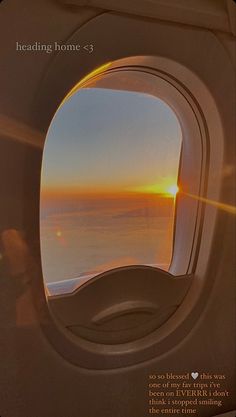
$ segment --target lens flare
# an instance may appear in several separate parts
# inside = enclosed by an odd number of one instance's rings
[[[172,185],[167,189],[167,193],[170,194],[170,195],[175,197],[176,195],[179,191],[179,187],[176,185]]]

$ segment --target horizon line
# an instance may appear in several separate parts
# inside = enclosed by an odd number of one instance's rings
[[[44,198],[74,198],[79,197],[96,198],[107,197],[111,198],[140,197],[155,197],[170,198],[174,199],[175,197],[171,193],[165,192],[155,192],[145,191],[147,192],[141,191],[110,191],[106,190],[98,191],[84,191],[64,189],[64,190],[60,189],[52,188],[54,189],[48,188],[41,188],[41,196]]]

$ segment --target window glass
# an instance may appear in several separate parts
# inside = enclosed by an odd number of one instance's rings
[[[76,279],[76,285],[101,272],[117,267],[131,265],[153,265],[167,270],[171,261],[175,207],[175,199],[182,137],[179,123],[172,109],[160,99],[140,91],[112,88],[111,77],[108,88],[99,87],[99,83],[82,88],[69,97],[58,110],[49,129],[44,150],[41,180],[41,196],[40,219],[42,264],[44,279],[47,284],[67,280]]]

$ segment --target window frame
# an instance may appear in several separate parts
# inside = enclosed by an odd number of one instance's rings
[[[104,32],[111,30],[119,35],[120,25],[123,25],[125,43],[115,44],[118,48],[114,50],[114,43],[112,39],[107,42],[108,48],[102,49],[89,61],[84,59],[84,66],[79,68],[72,64],[78,63],[78,58],[72,57],[69,66],[67,61],[65,72],[65,59],[60,53],[42,81],[32,110],[35,125],[43,127],[45,133],[54,113],[66,94],[77,82],[104,62],[104,55],[115,65],[135,65],[141,67],[148,67],[169,77],[184,94],[187,103],[191,104],[197,117],[198,129],[200,126],[205,141],[203,152],[209,152],[210,157],[201,159],[205,172],[201,176],[201,192],[203,197],[199,196],[197,215],[194,231],[194,241],[191,250],[191,263],[188,261],[188,270],[194,270],[194,275],[191,286],[182,304],[169,320],[154,332],[146,337],[131,343],[113,346],[92,344],[70,333],[50,310],[50,303],[46,303],[49,314],[49,320],[46,325],[42,323],[44,332],[57,351],[71,362],[85,368],[94,369],[110,369],[139,363],[167,352],[189,333],[208,299],[215,277],[209,273],[206,280],[211,258],[211,251],[218,214],[218,208],[213,205],[206,205],[202,198],[218,201],[220,195],[222,179],[221,174],[224,151],[224,133],[214,94],[206,85],[206,79],[211,86],[211,70],[206,76],[204,65],[198,57],[192,56],[193,51],[188,50],[188,54],[182,47],[182,42],[187,34],[184,29],[156,23],[149,26],[149,30],[140,43],[132,36],[132,32],[136,30],[140,33],[140,25],[148,25],[145,21],[137,21],[121,16],[107,14],[99,17],[75,33],[70,40],[76,41],[88,35],[87,26],[99,39],[104,41]],[[200,32],[192,30],[189,34],[188,44],[192,45],[196,40],[209,48],[214,41],[211,36],[207,37]],[[173,256],[172,264],[176,271],[176,263],[180,265],[183,251],[179,250],[176,260]],[[156,34],[158,42],[149,43],[153,30]],[[175,50],[169,41],[173,35],[175,39]],[[218,50],[216,54],[217,58],[222,57],[222,51]],[[63,79],[62,85],[58,86],[58,79]],[[46,110],[40,114],[38,109],[43,109],[45,105]],[[185,218],[183,218],[181,227],[185,227]],[[48,102],[49,91],[53,99]]]

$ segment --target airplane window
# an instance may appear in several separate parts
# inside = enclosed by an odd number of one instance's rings
[[[138,87],[138,78],[133,77],[136,86],[133,90],[118,85],[119,77],[125,79],[125,75],[115,74],[113,85],[111,75],[107,84],[97,81],[78,89],[65,100],[56,113],[49,129],[44,150],[41,180],[41,194],[40,223],[42,266],[44,278],[49,290],[49,294],[53,294],[54,283],[64,283],[63,291],[76,287],[97,274],[118,267],[132,265],[153,265],[168,270],[171,261],[172,251],[176,194],[178,190],[177,181],[182,137],[180,125],[172,109],[162,100],[144,92],[145,83]]]

